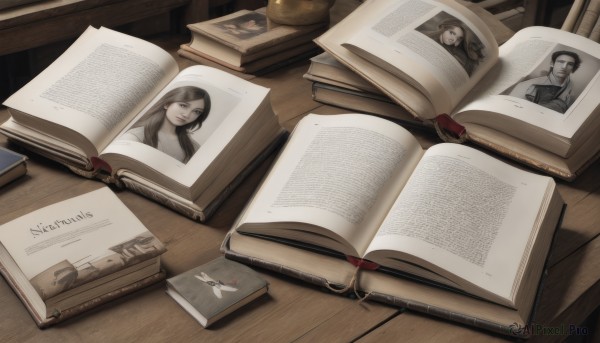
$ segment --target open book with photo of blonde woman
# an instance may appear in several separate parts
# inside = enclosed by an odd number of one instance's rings
[[[469,141],[559,178],[573,180],[600,155],[600,136],[595,133],[600,127],[600,102],[596,96],[600,90],[600,46],[589,39],[570,32],[548,27],[527,27],[515,33],[500,46],[496,41],[493,28],[486,19],[460,3],[450,0],[371,0],[365,2],[334,27],[316,39],[317,43],[340,62],[362,77],[425,125],[434,128],[442,140],[453,142]]]

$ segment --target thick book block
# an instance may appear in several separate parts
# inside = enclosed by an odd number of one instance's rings
[[[107,186],[42,208],[0,225],[0,271],[24,304],[38,326],[44,327],[58,322],[110,300],[163,279],[164,275],[160,266],[160,255],[166,251],[164,246],[135,216]]]

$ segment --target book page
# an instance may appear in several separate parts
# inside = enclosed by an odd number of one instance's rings
[[[0,226],[0,242],[8,255],[1,255],[4,266],[13,264],[6,261],[12,260],[43,300],[47,299],[62,292],[152,257],[156,256],[164,251],[164,247],[107,186],[99,189],[37,210]]]
[[[39,75],[3,103],[7,106],[34,117],[18,118],[24,124],[39,123],[39,119],[45,120],[50,125],[65,127],[87,139],[97,151],[105,147],[108,143],[150,99],[155,94],[176,74],[178,67],[173,58],[164,50],[146,41],[104,28],[97,29],[90,27],[61,56]]]
[[[156,179],[165,176],[173,181],[186,187],[192,186],[233,139],[255,112],[259,111],[268,97],[269,89],[259,86],[228,73],[211,67],[198,65],[187,68],[177,75],[140,113],[102,153],[101,157],[108,161],[115,171],[119,169],[129,169],[140,174],[143,170],[145,178]],[[180,140],[169,136],[167,131],[160,128],[168,122],[179,129],[191,146],[186,157],[186,148]],[[144,142],[146,129],[155,131],[157,137],[156,148],[149,142]],[[186,114],[171,115],[180,109]],[[152,129],[156,122],[160,124]]]
[[[272,223],[279,228],[284,227],[289,233],[302,242],[304,233],[300,230],[311,230],[305,225],[301,228],[293,223],[302,223],[312,227],[318,234],[335,240],[348,242],[354,249],[347,248],[343,253],[359,257],[373,235],[376,228],[420,157],[422,150],[415,138],[407,131],[399,126],[383,119],[359,114],[342,115],[309,115],[301,120],[274,166],[240,221],[240,225],[256,224],[258,229],[264,223]]]
[[[547,137],[554,135],[563,140],[568,140],[576,136],[577,132],[595,111],[599,104],[597,96],[600,92],[600,45],[591,43],[589,39],[561,30],[542,27],[529,27],[520,31],[500,48],[500,58],[498,64],[480,83],[476,90],[466,98],[465,103],[453,117],[462,123],[476,123],[493,128],[520,138],[542,148],[552,150]],[[562,62],[570,64],[566,69],[561,66]]]
[[[343,45],[354,53],[380,66],[418,89],[430,99],[438,113],[449,113],[467,93],[496,62],[498,53],[495,39],[483,21],[463,6],[451,1],[416,0],[388,1],[379,0],[368,3],[358,9],[364,15],[355,32]]]
[[[411,261],[449,278],[458,284],[466,284],[462,279],[507,299],[511,299],[516,276],[524,254],[528,253],[528,242],[535,233],[541,211],[552,179],[517,169],[474,149],[456,144],[447,143],[434,146],[427,151],[395,203],[368,250],[366,258],[378,251],[398,251]],[[393,252],[384,255],[393,256]]]

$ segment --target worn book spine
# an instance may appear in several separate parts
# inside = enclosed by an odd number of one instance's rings
[[[312,42],[308,42],[298,46],[267,56],[261,58],[240,66],[236,66],[191,48],[187,44],[181,46],[177,53],[182,57],[189,59],[200,64],[207,64],[206,61],[210,61],[233,70],[243,73],[249,73],[262,74],[282,67],[298,61],[307,59],[321,52],[321,50]]]
[[[371,292],[368,296],[369,301],[370,300],[376,301],[407,309],[423,313],[451,321],[464,324],[471,326],[506,335],[510,335],[516,338],[527,338],[527,335],[522,334],[519,326],[515,325],[507,326],[485,320],[479,319],[475,317],[453,312],[437,307],[418,302],[413,301],[375,292]]]
[[[523,154],[516,150],[504,145],[500,145],[493,143],[481,136],[471,133],[467,133],[469,141],[485,148],[486,149],[494,151],[499,154],[506,157],[553,176],[568,181],[574,181],[577,176],[591,164],[600,158],[600,151],[592,158],[587,161],[582,167],[577,170],[573,171],[566,169],[562,169],[556,166],[551,165],[541,160]]]
[[[387,304],[396,307],[423,313],[454,322],[460,323],[498,333],[504,335],[512,336],[516,338],[528,338],[527,331],[523,327],[516,324],[508,326],[486,320],[483,320],[476,317],[450,311],[434,306],[373,291],[368,293],[365,299]],[[324,278],[290,268],[283,265],[244,255],[225,249],[224,253],[226,257],[246,264],[277,272],[312,284],[330,289],[348,289],[348,285],[333,285]]]
[[[8,272],[3,265],[0,265],[0,272],[3,276],[9,285],[20,299],[25,306],[34,321],[39,328],[45,328],[73,317],[110,301],[134,292],[163,280],[166,278],[166,273],[163,269],[158,273],[116,290],[112,291],[74,307],[63,311],[55,317],[43,318],[36,314],[31,303],[22,290],[17,285],[15,281]]]
[[[221,32],[213,27],[216,24],[223,23],[242,16],[253,13],[258,13],[264,15],[264,7],[255,11],[243,10],[228,15],[203,22],[195,23],[186,26],[194,34],[201,35],[220,43],[228,47],[238,51],[243,55],[256,53],[264,49],[267,49],[294,39],[299,36],[308,35],[318,30],[323,31],[327,27],[326,23],[322,23],[303,26],[291,26],[285,25],[281,26],[276,24],[270,23],[269,32],[261,34],[249,39],[230,38],[227,34]],[[277,35],[272,33],[280,31]]]
[[[277,272],[278,273],[312,284],[330,289],[345,289],[348,285],[336,284],[330,283],[327,279],[307,273],[302,272],[292,268],[279,264],[252,257],[237,253],[228,249],[227,248],[224,252],[227,258],[246,264]]]

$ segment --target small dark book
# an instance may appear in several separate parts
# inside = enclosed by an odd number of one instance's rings
[[[27,157],[7,149],[0,147],[0,187],[27,173],[27,167],[26,163]]]
[[[220,257],[210,262],[168,279],[166,292],[204,327],[208,327],[218,320],[264,294],[268,291],[268,283],[253,270],[245,265]]]

